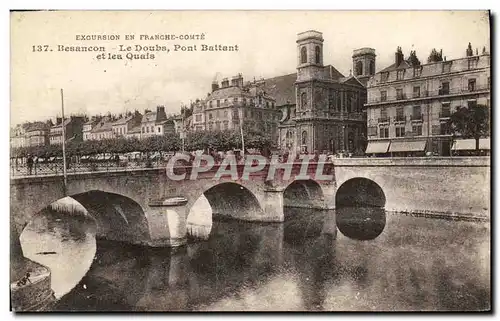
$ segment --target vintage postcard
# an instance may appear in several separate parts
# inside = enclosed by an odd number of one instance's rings
[[[11,11],[10,181],[11,311],[18,312],[45,311],[378,311],[491,311],[490,143],[491,73],[490,11]]]

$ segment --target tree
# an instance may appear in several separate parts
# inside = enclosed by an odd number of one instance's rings
[[[477,153],[479,150],[479,138],[491,135],[490,134],[490,127],[489,110],[487,106],[474,104],[468,107],[459,107],[450,117],[448,124],[452,134],[455,136],[459,136],[465,138],[473,138],[476,140],[476,144],[475,148]]]

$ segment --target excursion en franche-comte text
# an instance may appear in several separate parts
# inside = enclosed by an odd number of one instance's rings
[[[203,43],[198,43],[195,41],[204,41],[207,36],[203,33],[199,34],[162,34],[148,35],[144,34],[136,35],[131,34],[123,35],[76,35],[74,40],[80,44],[32,44],[32,52],[40,53],[47,52],[82,52],[95,53],[94,59],[101,60],[120,60],[127,59],[132,60],[151,59],[155,59],[158,53],[183,52],[238,52],[240,48],[237,44]],[[149,41],[150,43],[119,44],[115,42],[120,40],[131,41]],[[89,44],[85,41],[102,42],[98,44]],[[178,43],[166,43],[164,42],[178,41]]]

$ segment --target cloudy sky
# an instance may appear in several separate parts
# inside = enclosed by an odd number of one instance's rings
[[[52,118],[60,113],[60,88],[64,88],[66,114],[81,113],[93,114],[110,112],[117,113],[127,110],[154,108],[157,104],[165,105],[167,112],[179,112],[181,102],[206,97],[214,78],[220,79],[242,73],[246,80],[270,77],[296,72],[296,34],[311,28],[324,33],[324,63],[333,65],[347,76],[352,68],[351,56],[354,49],[362,47],[376,48],[378,71],[392,63],[396,46],[401,46],[405,55],[414,49],[421,61],[425,61],[432,48],[441,49],[448,60],[464,56],[467,44],[471,41],[473,48],[489,47],[489,22],[487,13],[469,11],[441,12],[419,11],[352,11],[241,11],[169,12],[165,11],[111,12],[32,12],[11,14],[11,123]],[[131,45],[189,45],[214,44],[239,45],[239,52],[184,52],[156,53],[155,60],[96,60],[96,53],[58,52],[57,45],[104,45],[107,52],[114,53],[118,44]],[[145,41],[138,40],[139,34],[199,34],[205,33],[205,40]],[[76,35],[119,34],[122,41],[76,41]],[[33,52],[33,45],[48,45],[52,52]],[[124,39],[126,34],[134,34],[137,38],[130,42]]]

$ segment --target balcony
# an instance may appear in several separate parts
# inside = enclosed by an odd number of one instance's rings
[[[388,117],[380,117],[382,118],[378,118],[378,123],[388,123],[390,122],[390,118]]]
[[[419,100],[431,98],[436,98],[441,96],[460,95],[468,95],[475,94],[481,92],[486,92],[490,91],[490,86],[486,85],[481,86],[475,86],[472,88],[450,88],[449,90],[445,90],[441,89],[432,91],[425,90],[420,93],[419,97],[414,97],[412,94],[411,98],[406,96],[405,94],[395,95],[389,95],[383,99],[380,97],[376,97],[369,100],[366,104],[373,104],[393,102],[404,100]]]
[[[406,117],[403,115],[398,115],[394,117],[394,121],[397,122],[406,122]]]

